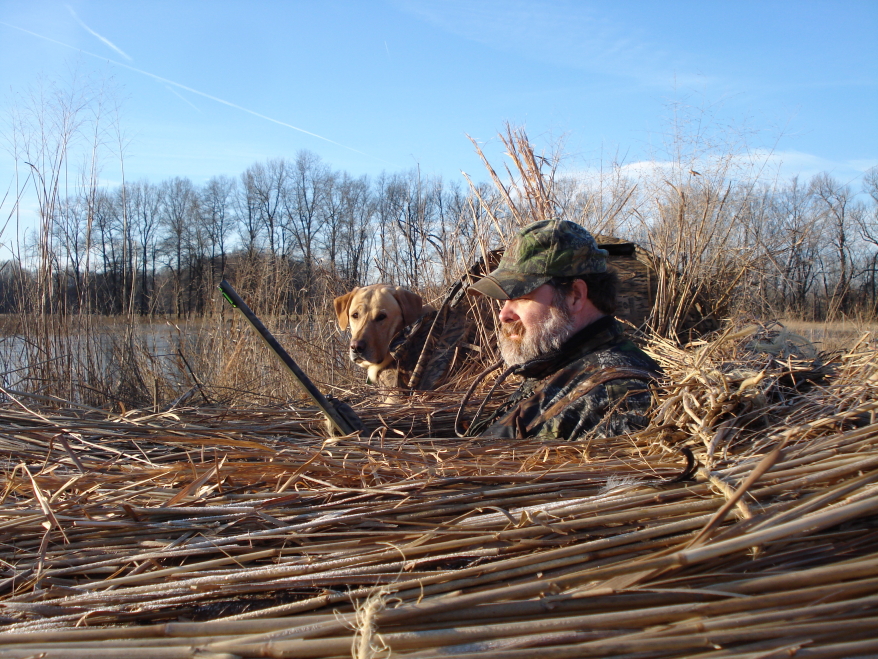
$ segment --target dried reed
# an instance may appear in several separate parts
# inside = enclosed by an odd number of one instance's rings
[[[0,447],[6,459],[0,499],[1,657],[57,656],[216,657],[454,656],[469,657],[679,656],[752,657],[794,652],[814,656],[854,656],[874,653],[878,584],[878,395],[878,351],[866,342],[826,364],[765,352],[774,328],[740,328],[684,348],[657,338],[648,346],[666,371],[650,427],[634,435],[579,443],[496,442],[451,437],[457,393],[424,392],[394,406],[366,405],[366,392],[350,391],[360,413],[375,430],[369,437],[326,439],[315,410],[182,408],[171,414],[136,411],[111,416],[79,407],[50,411],[13,403],[0,410]]]

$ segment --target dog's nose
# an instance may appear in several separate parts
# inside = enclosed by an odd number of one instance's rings
[[[351,352],[358,354],[362,353],[366,346],[366,342],[363,340],[352,340],[349,345]]]

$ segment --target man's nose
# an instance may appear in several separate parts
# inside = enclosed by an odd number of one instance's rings
[[[507,300],[504,304],[500,311],[499,318],[501,322],[513,322],[520,319],[514,310],[514,305],[512,304],[512,300]]]

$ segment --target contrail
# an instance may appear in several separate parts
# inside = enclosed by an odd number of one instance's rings
[[[80,19],[71,6],[65,5],[71,14],[75,19],[83,28],[129,61],[133,61],[132,58],[114,44],[104,37],[93,30]]]
[[[192,107],[192,108],[201,113],[202,111],[194,104],[178,92],[171,87],[165,84],[165,88],[170,92],[179,98]]]
[[[23,32],[58,45],[136,72],[158,81],[187,91],[260,118],[294,130],[348,150],[383,162],[388,162],[381,159],[317,134],[265,115],[233,103],[137,68],[84,50],[17,26],[0,21],[0,24]]]

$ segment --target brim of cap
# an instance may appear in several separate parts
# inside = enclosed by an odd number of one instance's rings
[[[526,275],[498,269],[473,284],[467,289],[468,293],[474,295],[480,294],[500,300],[516,299],[532,292],[539,287],[551,280],[551,276],[539,275]]]

